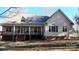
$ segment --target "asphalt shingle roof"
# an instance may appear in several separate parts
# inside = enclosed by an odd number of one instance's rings
[[[22,17],[21,22],[26,23],[27,23],[30,24],[28,23],[33,24],[39,24],[37,25],[42,24],[43,24],[47,21],[49,17],[47,16],[36,16],[34,17],[28,17],[26,18]]]

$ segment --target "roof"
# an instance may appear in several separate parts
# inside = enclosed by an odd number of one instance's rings
[[[10,23],[15,24],[36,24],[34,25],[38,24],[36,25],[41,25],[45,24],[48,19],[52,17],[55,13],[60,12],[64,15],[71,24],[75,24],[63,13],[60,9],[57,11],[52,15],[50,17],[46,16],[40,16],[33,14],[21,13],[20,13],[13,17],[8,19],[7,18],[5,23],[2,24],[12,24]]]
[[[28,18],[24,18],[23,16],[21,20],[23,21],[23,23],[28,23],[28,24],[31,23],[31,24],[44,24],[48,20],[49,17],[48,16],[35,16],[35,17],[28,17]],[[21,23],[22,23],[22,22]]]
[[[50,16],[50,18],[55,14],[58,12],[62,13],[65,18],[73,25],[75,24],[66,16],[62,10],[58,9],[55,13]]]
[[[48,19],[50,17],[46,16],[38,16],[26,17],[26,19],[23,15],[20,19],[20,20],[9,22],[1,23],[1,25],[21,25],[19,24],[26,25],[26,24],[29,25],[41,25],[45,24],[45,23]]]
[[[46,16],[38,16],[28,17],[26,18],[22,16],[22,17],[19,22],[17,21],[12,22],[12,23],[21,24],[25,23],[26,24],[36,24],[41,25],[45,23],[48,19],[50,17]]]
[[[15,16],[14,17],[5,19],[5,22],[3,23],[14,23],[15,21],[16,24],[21,23],[19,24],[25,23],[30,24],[40,24],[38,25],[43,24],[47,21],[47,19],[50,17],[46,16],[40,16],[33,14],[21,13],[20,13]],[[12,15],[11,13],[10,17]],[[23,20],[23,21],[22,22],[22,20]],[[24,21],[25,21],[26,22],[24,22]]]
[[[5,21],[7,23],[16,21],[20,21],[23,16],[25,18],[30,17],[38,16],[34,14],[23,13],[25,12],[21,13],[23,12],[19,13],[15,16],[12,15],[14,15],[14,13],[13,13],[8,16],[12,18],[6,18]],[[14,16],[12,17],[10,16]]]

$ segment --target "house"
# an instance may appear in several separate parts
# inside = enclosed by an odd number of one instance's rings
[[[54,14],[49,17],[50,16],[44,16],[30,15],[29,13],[29,15],[22,13],[19,14],[9,19],[9,21],[4,23],[1,23],[2,29],[2,40],[4,40],[9,41],[7,40],[14,41],[26,40],[41,39],[50,37],[59,36],[65,36],[69,34],[69,31],[72,31],[73,29],[72,25],[73,26],[74,25],[72,21],[59,9],[60,10],[57,10]]]

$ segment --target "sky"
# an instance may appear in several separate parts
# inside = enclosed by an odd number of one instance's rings
[[[27,13],[34,14],[44,16],[50,16],[56,11],[59,9],[61,9],[64,13],[65,15],[66,13],[66,17],[67,16],[73,21],[74,20],[74,16],[79,13],[78,8],[79,7],[23,7],[25,8],[21,8]],[[0,14],[9,8],[10,7],[0,7]],[[0,18],[0,21],[1,23],[5,21],[5,18]],[[5,15],[5,14],[4,13],[4,15]]]

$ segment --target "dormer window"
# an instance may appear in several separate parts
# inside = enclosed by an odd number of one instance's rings
[[[25,18],[23,17],[22,16],[21,22],[25,22]]]

